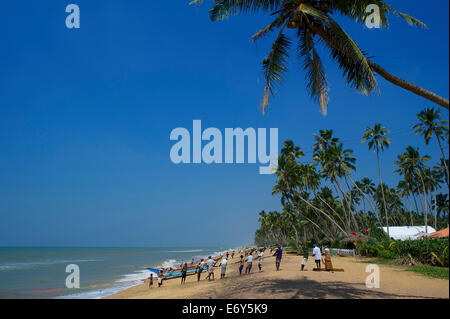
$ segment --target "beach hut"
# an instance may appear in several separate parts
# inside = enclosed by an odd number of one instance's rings
[[[426,227],[424,226],[394,226],[389,228],[389,236],[395,240],[415,240],[421,237],[429,235],[437,231],[433,227],[427,226],[427,232],[425,231]],[[387,233],[387,227],[382,227],[383,231]]]
[[[449,236],[449,227],[446,228],[439,231],[434,232],[428,235],[422,236],[425,238],[448,238]]]

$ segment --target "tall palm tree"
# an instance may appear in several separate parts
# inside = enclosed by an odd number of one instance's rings
[[[233,15],[261,12],[268,13],[275,18],[272,22],[257,32],[253,37],[254,41],[271,32],[277,32],[276,38],[269,53],[262,63],[265,80],[265,86],[261,107],[263,115],[269,103],[269,95],[273,95],[276,87],[281,83],[286,72],[292,41],[287,33],[285,28],[294,30],[293,36],[297,42],[297,50],[299,58],[303,60],[303,65],[305,72],[306,87],[311,97],[318,102],[323,113],[326,114],[329,99],[328,94],[329,89],[323,64],[317,50],[318,44],[323,44],[342,71],[347,84],[364,94],[371,94],[378,86],[374,73],[375,72],[390,82],[449,109],[449,101],[443,97],[402,79],[390,73],[377,64],[367,58],[368,54],[359,48],[355,42],[332,17],[339,15],[349,18],[358,23],[362,24],[367,16],[366,9],[368,5],[375,4],[380,8],[380,27],[388,27],[388,14],[392,13],[404,19],[411,25],[426,28],[424,23],[410,16],[395,10],[383,1],[377,0],[319,0],[315,1],[287,0],[215,0],[209,12],[212,22],[224,20]],[[190,4],[200,4],[205,0],[193,0]]]
[[[395,161],[395,164],[400,168],[394,171],[394,172],[404,176],[404,179],[410,184],[415,186],[417,193],[422,193],[424,198],[423,211],[425,222],[426,233],[427,231],[427,215],[428,217],[426,202],[426,189],[424,176],[424,172],[427,167],[424,163],[432,159],[427,155],[421,157],[418,148],[414,148],[411,146],[407,146],[406,151],[398,155],[398,161]]]
[[[449,134],[448,120],[441,120],[442,115],[439,111],[432,108],[427,108],[416,115],[420,122],[413,127],[415,133],[420,135],[424,137],[425,143],[428,145],[432,137],[435,136],[437,140],[440,149],[444,160],[443,163],[445,170],[447,185],[448,186],[449,169],[446,163],[446,159],[444,150],[440,139],[445,139],[445,136]]]
[[[388,148],[391,142],[391,140],[385,135],[391,132],[381,125],[382,124],[376,123],[373,128],[367,127],[363,136],[361,140],[362,143],[368,141],[369,150],[374,150],[376,154],[377,158],[379,179],[381,185],[383,184],[381,174],[380,156],[380,152],[384,151],[384,148]],[[387,217],[388,212],[386,208],[386,203],[384,191],[383,186],[381,189],[383,197],[383,204],[387,225],[387,233],[389,236],[389,230],[388,215]]]

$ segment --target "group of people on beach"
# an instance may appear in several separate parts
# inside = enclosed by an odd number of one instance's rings
[[[201,275],[205,269],[208,273],[205,278],[209,281],[214,280],[214,268],[220,259],[220,277],[221,279],[225,278],[228,264],[230,259],[234,259],[235,251],[231,251],[218,258],[214,259],[210,256],[205,261],[202,257],[196,266],[193,258],[188,268],[187,262],[183,262],[180,266],[181,270],[181,284],[185,284],[188,271],[189,268],[192,270],[195,265],[195,272],[197,276],[197,281],[201,281]],[[260,249],[246,247],[245,249],[239,251],[240,255],[239,260],[234,264],[239,264],[238,270],[240,275],[244,274],[247,275],[251,273],[254,259],[258,261],[258,267],[259,271],[262,271],[266,248],[258,248]],[[283,254],[283,250],[279,244],[275,250],[270,249],[270,253],[275,257],[275,261],[276,271],[279,271]],[[322,252],[320,248],[315,244],[312,252],[316,265],[316,270],[321,270]],[[309,253],[309,249],[305,248],[303,251],[303,257],[301,263],[301,271],[304,271],[308,261]],[[326,270],[331,267],[331,259],[329,250],[325,249],[325,262]],[[158,287],[162,286],[163,279],[165,279],[162,269],[160,270],[157,277],[158,283]],[[149,279],[149,287],[153,287],[153,273],[151,273]]]

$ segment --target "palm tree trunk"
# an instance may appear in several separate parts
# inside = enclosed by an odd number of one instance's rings
[[[298,197],[309,206],[315,210],[316,210],[320,212],[325,216],[333,223],[337,226],[340,231],[346,236],[348,236],[348,233],[343,230],[336,221],[332,218],[326,213],[322,210],[316,207],[310,203],[309,202],[309,201],[305,199],[301,196],[299,195]],[[320,230],[320,227],[319,228]]]
[[[377,145],[376,151],[378,166],[378,170],[380,182],[380,186],[382,191],[383,201],[384,208],[385,212],[386,219],[387,233],[389,237],[389,228],[388,213],[386,208],[386,204],[384,190],[381,174],[381,170],[379,156],[378,146]]]
[[[443,157],[444,168],[445,166],[446,183],[449,189],[449,169],[448,169],[446,160],[445,153],[441,144],[440,138],[439,137],[436,133],[434,130],[434,132],[436,137]]]
[[[373,204],[368,197],[356,184],[353,180],[349,174],[349,178],[351,182],[361,193],[367,201],[371,207],[373,211],[373,212],[381,224],[380,218],[378,216],[376,212],[376,210]]]
[[[416,213],[419,213],[419,209],[418,208],[416,196],[414,192],[415,191],[412,191],[412,195],[414,202],[416,210]]]
[[[345,224],[345,223],[336,211],[323,199],[313,190],[313,192],[316,198],[317,198],[327,205],[336,216],[336,217],[340,219],[340,220],[343,224],[344,226]]]
[[[436,232],[438,230],[437,225],[438,218],[436,217],[438,216],[437,213],[437,202],[436,193],[434,190],[434,202],[435,210],[434,208],[435,212],[435,228]]]
[[[404,80],[390,73],[384,69],[380,66],[373,62],[368,60],[369,65],[372,69],[374,71],[388,81],[411,92],[416,94],[437,104],[449,110],[449,100],[442,97],[432,92],[410,82]]]
[[[427,209],[428,202],[426,196],[426,191],[424,181],[420,172],[419,170],[418,174],[421,180],[422,184],[423,193],[424,199],[424,203],[423,205],[425,208],[424,212],[425,216],[425,232],[428,233],[428,227],[427,223],[428,213],[428,207]]]
[[[407,196],[409,204],[409,208],[410,220],[410,226],[413,226],[412,208],[412,205],[410,196]]]

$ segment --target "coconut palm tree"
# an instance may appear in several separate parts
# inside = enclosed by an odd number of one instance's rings
[[[444,160],[443,163],[445,170],[446,177],[447,187],[449,186],[448,181],[449,173],[449,169],[446,163],[446,159],[444,150],[442,145],[441,140],[445,138],[449,133],[448,120],[441,120],[442,115],[439,111],[432,108],[428,108],[418,113],[417,118],[419,119],[419,123],[414,126],[413,129],[416,134],[419,134],[424,137],[425,143],[428,145],[432,137],[435,136],[437,140],[440,149]]]
[[[280,85],[286,72],[291,47],[293,42],[297,42],[298,57],[303,60],[303,66],[305,73],[306,87],[311,97],[318,102],[323,113],[326,114],[329,99],[328,94],[329,89],[325,71],[317,49],[318,45],[322,43],[329,52],[331,57],[342,71],[346,83],[363,94],[369,94],[377,89],[378,84],[375,78],[374,71],[388,81],[449,109],[449,101],[443,97],[402,79],[390,73],[374,62],[368,59],[368,54],[359,48],[356,43],[332,17],[339,15],[347,17],[360,24],[364,23],[367,16],[366,10],[369,5],[377,4],[380,14],[380,27],[388,27],[388,14],[392,13],[404,19],[411,25],[426,28],[424,23],[410,16],[395,10],[383,1],[377,0],[319,0],[315,1],[287,0],[215,0],[209,12],[212,22],[224,20],[231,16],[242,14],[261,12],[268,13],[274,17],[272,22],[257,32],[253,37],[254,41],[272,32],[276,32],[276,38],[269,53],[262,63],[265,80],[265,85],[261,108],[263,115],[269,103],[269,96],[274,94],[276,87]],[[295,40],[290,39],[286,29],[292,29],[292,36]],[[200,4],[204,0],[193,0],[190,4]]]
[[[424,163],[431,159],[428,155],[420,156],[419,149],[411,146],[407,146],[406,151],[398,155],[398,161],[393,162],[400,168],[394,171],[394,172],[404,176],[405,181],[415,186],[417,192],[422,194],[424,198],[422,206],[423,206],[423,212],[425,221],[426,233],[427,231],[427,218],[428,214],[427,212],[426,195],[427,195],[424,176],[424,172],[427,167]]]
[[[315,143],[313,145],[313,152],[316,152],[320,150],[325,150],[331,145],[335,145],[339,142],[339,138],[337,138],[333,137],[333,130],[329,129],[331,130],[319,130],[319,134],[313,134]]]
[[[383,184],[381,174],[380,156],[380,152],[384,151],[384,148],[388,148],[391,142],[391,140],[385,135],[391,132],[381,125],[382,124],[376,123],[373,128],[367,127],[363,136],[361,140],[362,143],[368,141],[369,150],[374,150],[376,154],[377,158],[379,179],[381,185]],[[384,188],[381,189],[383,195],[383,199],[385,216],[387,224],[387,233],[389,236],[389,228],[385,197],[384,192]]]

